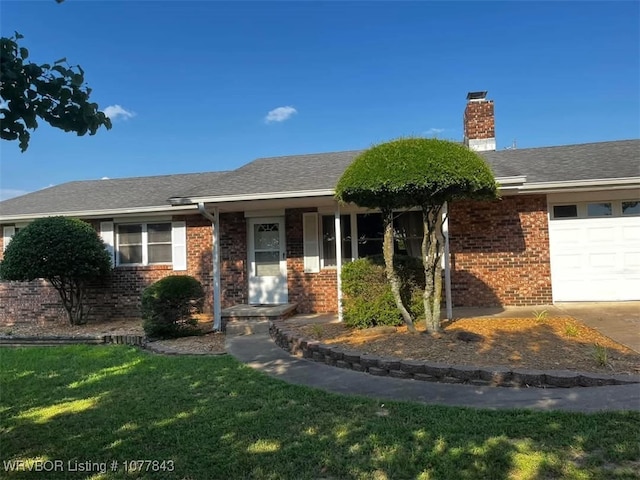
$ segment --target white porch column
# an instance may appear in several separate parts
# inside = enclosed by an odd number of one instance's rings
[[[444,259],[445,285],[446,311],[447,319],[451,321],[453,316],[452,311],[451,277],[450,260],[449,231],[448,204],[445,203],[442,210],[442,230],[444,239]]]
[[[198,203],[198,211],[212,223],[212,266],[213,288],[212,297],[213,295],[213,331],[221,331],[221,299],[220,262],[219,241],[220,237],[219,226],[219,208],[214,206],[213,215],[205,209],[204,203]]]
[[[343,321],[343,315],[341,299],[342,299],[341,271],[342,263],[342,242],[341,223],[340,210],[338,206],[334,215],[336,252],[336,264],[337,286],[338,314],[339,321]]]
[[[212,223],[212,247],[213,281],[213,310],[214,316],[213,331],[221,331],[221,296],[220,251],[219,210],[216,206],[213,214],[214,220]]]

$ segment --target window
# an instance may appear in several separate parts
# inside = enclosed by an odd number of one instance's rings
[[[399,214],[394,220],[395,253],[421,258],[421,248],[423,237],[423,223],[422,212],[416,211],[410,211]]]
[[[322,235],[323,267],[336,266],[336,247],[335,218],[333,215],[322,215]],[[347,262],[352,260],[351,229],[350,215],[340,215],[342,242],[342,259],[343,263]]]
[[[591,217],[612,216],[612,204],[609,202],[602,202],[600,203],[591,203],[587,204],[587,216]]]
[[[553,218],[577,218],[578,214],[577,207],[576,203],[571,205],[555,205],[553,208]]]
[[[358,258],[382,254],[383,250],[383,239],[384,233],[382,217],[381,213],[368,213],[366,214],[357,214]]]
[[[368,213],[366,214],[350,214],[341,215],[342,253],[342,259],[343,263],[359,258],[382,254],[384,237],[382,214],[378,213]],[[418,211],[410,211],[396,214],[394,218],[394,227],[395,253],[417,257],[421,257],[421,246],[423,235],[422,213]],[[335,218],[332,214],[321,216],[322,232],[323,267],[336,266],[336,257]],[[355,232],[352,232],[351,221],[352,216],[356,217],[357,252],[352,252],[352,238]]]
[[[622,204],[622,214],[625,215],[639,215],[640,213],[640,201],[623,201]]]
[[[142,265],[172,263],[172,230],[171,223],[143,223],[141,224],[123,224],[117,226],[117,263],[120,265]]]
[[[3,227],[3,251],[5,250],[12,239],[18,232],[21,228],[14,226],[7,226]]]

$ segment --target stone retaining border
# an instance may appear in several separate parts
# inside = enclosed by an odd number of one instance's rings
[[[166,345],[161,345],[148,341],[147,337],[136,335],[107,335],[85,336],[16,336],[2,335],[0,338],[0,347],[58,346],[67,345],[90,344],[96,345],[107,344],[119,344],[136,346],[157,354],[170,355],[193,355],[204,356],[223,355],[227,352],[185,352]]]
[[[557,388],[586,387],[640,383],[640,375],[608,375],[561,370],[545,371],[518,369],[511,369],[507,367],[481,367],[441,364],[433,362],[382,357],[356,352],[343,347],[324,344],[318,341],[301,337],[299,333],[288,328],[282,320],[270,321],[269,333],[277,345],[294,356],[340,368],[344,368],[379,376],[457,384],[468,384],[482,386]]]
[[[3,335],[0,338],[0,346],[51,346],[75,344],[119,344],[145,347],[147,343],[146,337],[138,335],[109,335],[77,336],[25,336]]]

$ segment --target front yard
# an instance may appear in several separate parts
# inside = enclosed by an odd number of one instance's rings
[[[519,411],[487,411],[392,402],[340,396],[280,382],[256,372],[228,357],[160,356],[125,346],[71,346],[61,347],[0,350],[0,448],[3,478],[81,478],[98,480],[120,478],[203,479],[234,478],[285,479],[311,478],[336,479],[445,479],[640,478],[639,413],[574,414]],[[37,466],[53,469],[46,473],[36,470]]]

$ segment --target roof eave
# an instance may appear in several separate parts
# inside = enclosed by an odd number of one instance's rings
[[[579,191],[602,190],[616,190],[632,188],[640,188],[640,177],[623,177],[619,178],[595,179],[548,182],[534,182],[526,184],[519,188],[520,193],[549,193]]]
[[[177,211],[192,211],[197,209],[197,205],[182,205],[181,208],[172,208],[170,204],[161,206],[140,207],[113,209],[76,211],[52,212],[45,212],[30,214],[6,215],[0,215],[0,223],[4,223],[23,220],[32,220],[44,217],[59,216],[87,219],[126,215],[135,215],[146,214],[150,215],[159,214],[173,214]]]
[[[217,203],[215,204],[244,201],[275,200],[284,199],[303,198],[335,196],[335,190],[333,189],[325,189],[307,190],[276,192],[232,195],[212,196],[176,197],[170,197],[169,202],[172,206],[176,207],[201,203]],[[509,189],[520,187],[526,180],[526,176],[512,176],[510,177],[502,177],[495,179],[499,184],[501,189]]]
[[[282,199],[318,197],[334,196],[334,189],[318,189],[316,190],[307,190],[261,193],[232,195],[212,196],[188,197],[173,197],[169,199],[169,203],[173,206],[177,207],[187,205],[202,203],[224,203],[244,201]]]

